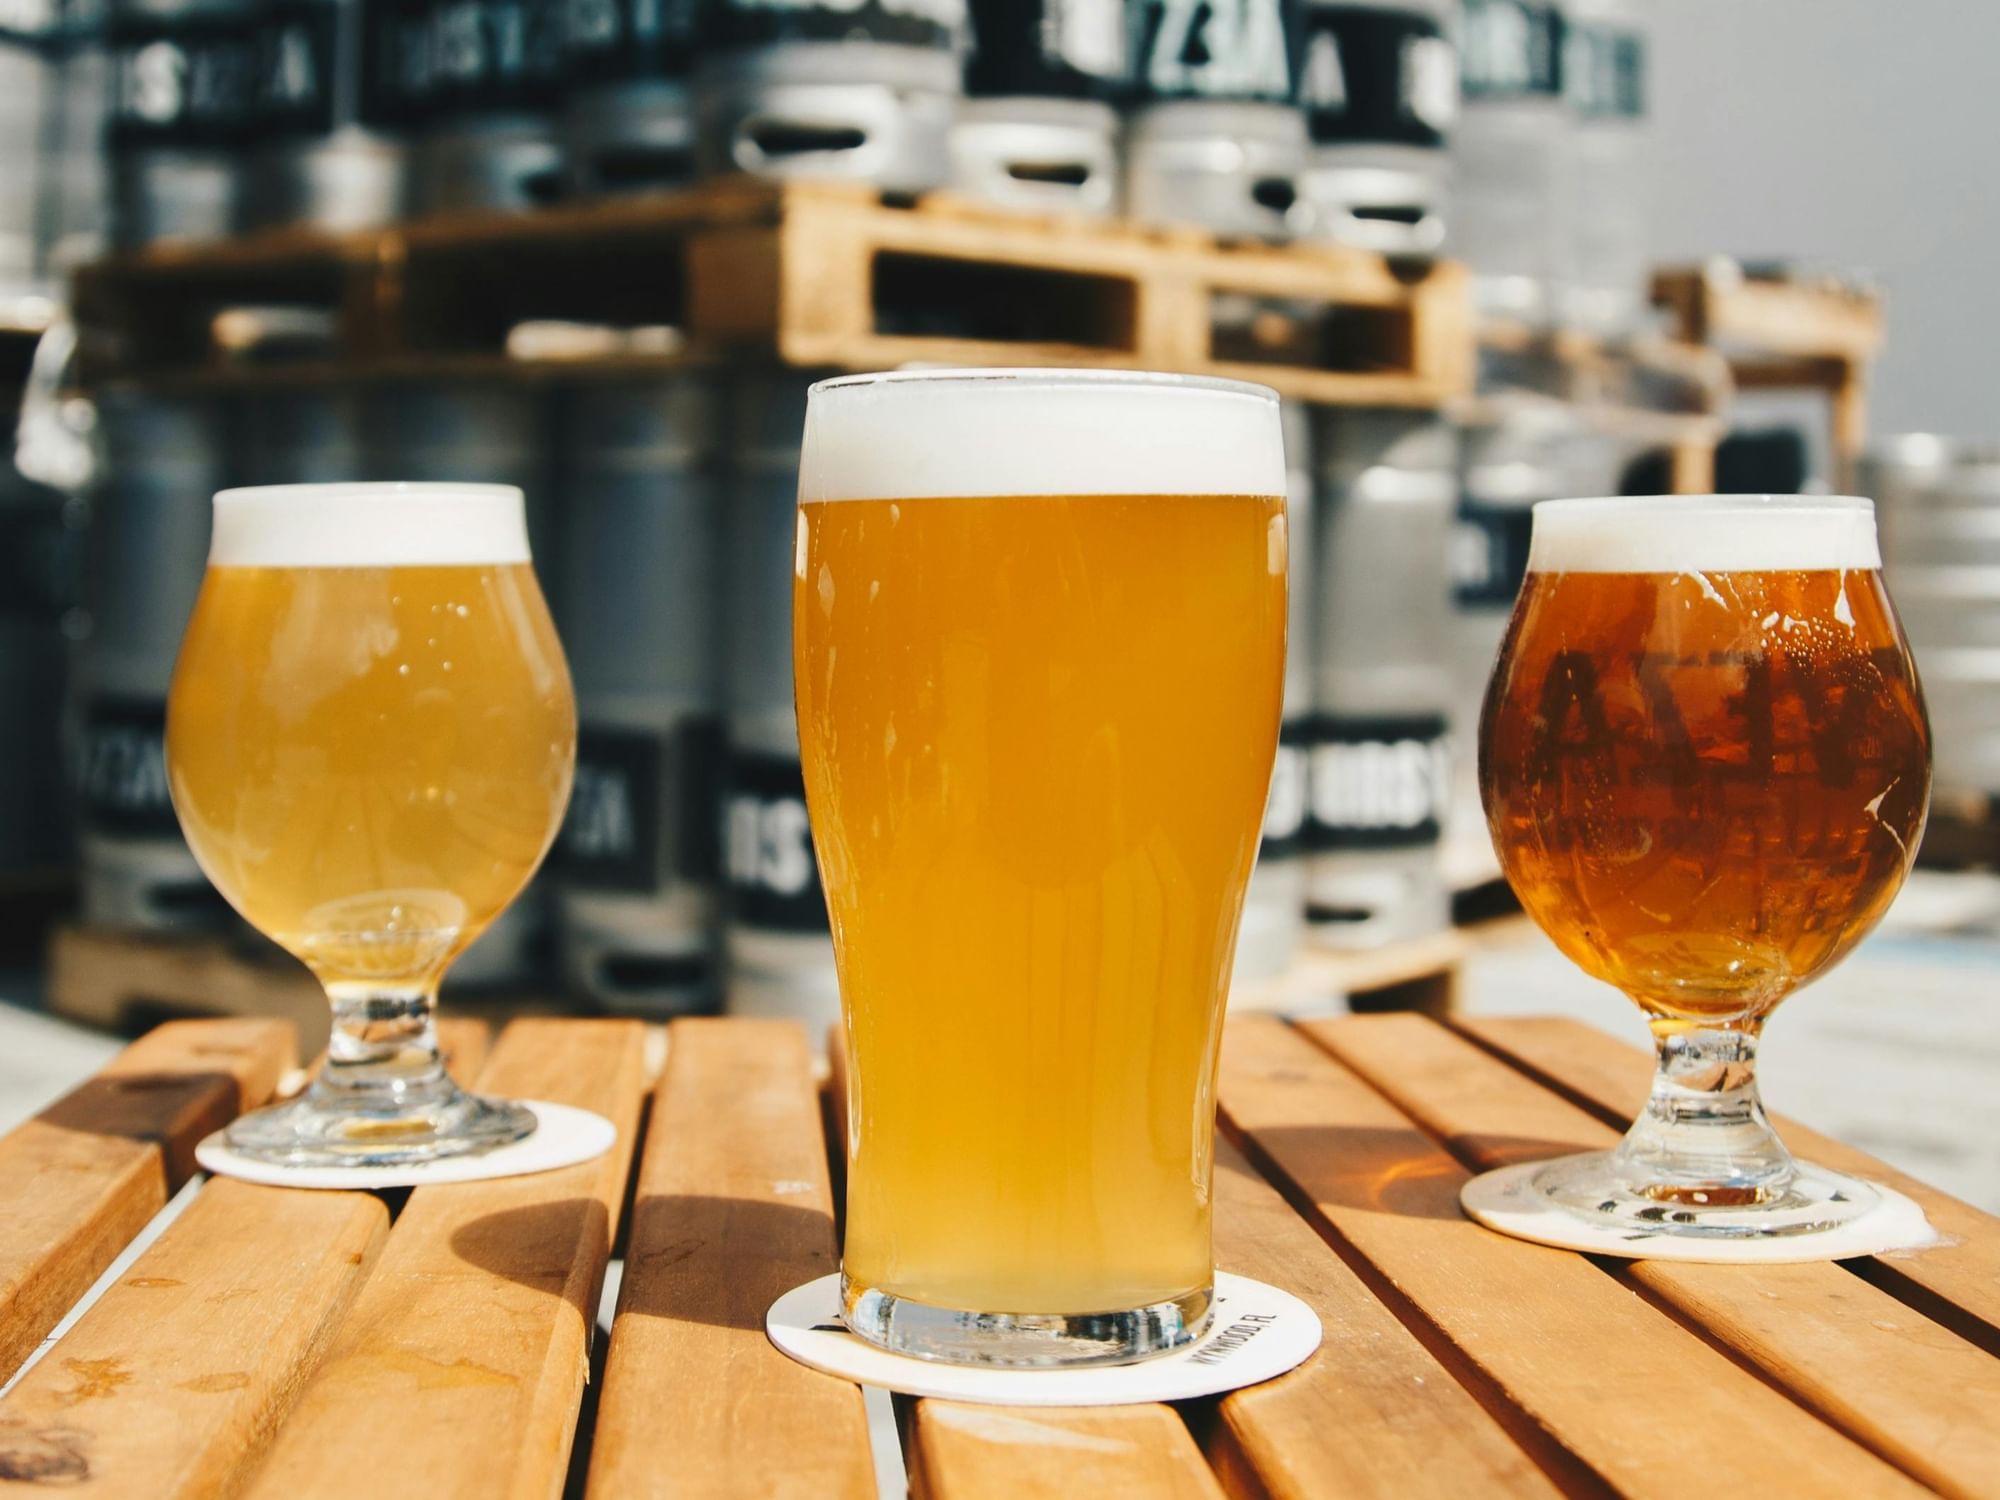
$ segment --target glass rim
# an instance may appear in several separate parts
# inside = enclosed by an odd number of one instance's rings
[[[1255,382],[1212,376],[1148,370],[1094,367],[972,366],[966,367],[913,368],[845,374],[816,381],[808,387],[809,398],[831,392],[884,386],[959,383],[983,383],[1012,388],[1077,388],[1178,390],[1239,397],[1274,405],[1281,401],[1278,391]]]
[[[504,504],[525,503],[525,494],[519,486],[489,483],[441,481],[338,481],[330,482],[234,486],[214,492],[214,503],[295,499],[303,501],[366,501],[399,498],[455,498]]]
[[[1545,512],[1556,517],[1586,513],[1652,513],[1678,509],[1771,514],[1800,513],[1851,514],[1874,511],[1875,503],[1866,497],[1840,495],[1728,494],[1672,494],[1664,495],[1557,498],[1535,502],[1531,509],[1538,516]]]

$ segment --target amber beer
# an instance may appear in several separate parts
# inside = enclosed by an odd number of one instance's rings
[[[795,572],[795,690],[810,813],[831,911],[849,1050],[851,1112],[844,1268],[850,1326],[877,1341],[947,1359],[1046,1364],[1130,1356],[1183,1342],[1205,1321],[1213,1275],[1209,1206],[1216,1050],[1239,913],[1256,850],[1279,724],[1286,608],[1284,477],[1276,402],[1258,388],[1160,378],[968,373],[831,381],[814,389],[807,423]]]
[[[1538,508],[1530,569],[1486,700],[1481,787],[1497,851],[1522,902],[1573,960],[1666,1023],[1754,1019],[1845,954],[1879,919],[1903,880],[1927,807],[1929,741],[1916,676],[1881,581],[1870,513],[1829,501],[1817,525],[1774,529],[1772,516],[1749,508],[1677,519],[1668,500],[1652,516],[1571,501]]]

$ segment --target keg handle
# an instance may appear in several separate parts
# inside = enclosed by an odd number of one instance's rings
[[[730,147],[736,165],[747,173],[781,168],[789,163],[834,154],[851,161],[881,154],[875,130],[850,119],[817,120],[790,113],[756,112],[739,120]]]
[[[79,341],[75,325],[66,312],[57,314],[38,339],[24,387],[15,436],[14,465],[24,477],[60,490],[74,493],[88,487],[100,468],[95,444],[96,412],[93,402],[68,387]]]

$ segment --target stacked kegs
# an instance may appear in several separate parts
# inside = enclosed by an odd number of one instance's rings
[[[416,211],[426,213],[465,209],[526,210],[552,202],[562,188],[563,162],[555,118],[564,75],[564,12],[557,0],[432,0],[428,13],[428,50],[413,196]]]
[[[726,737],[722,853],[727,895],[725,938],[730,970],[727,1007],[738,1014],[787,1016],[804,1021],[816,1042],[839,1012],[826,905],[808,824],[792,685],[791,602],[795,550],[797,477],[808,379],[792,373],[745,378],[737,387],[726,528],[727,552],[724,640]]]
[[[69,628],[77,605],[78,508],[58,492],[22,479],[10,464],[0,463],[0,722],[8,726],[0,736],[0,877],[51,871],[69,864],[72,839],[67,781],[62,755]]]
[[[611,1010],[660,1016],[710,1009],[716,995],[717,799],[720,681],[717,644],[720,493],[715,470],[717,415],[713,391],[698,373],[647,381],[586,384],[572,392],[564,481],[564,583],[557,596],[579,707],[578,764],[571,802],[554,855],[564,971],[573,990]]]
[[[1571,118],[1563,87],[1562,16],[1550,0],[1465,0],[1461,44],[1462,105],[1453,140],[1452,250],[1472,271],[1476,303],[1485,314],[1543,324],[1557,315],[1569,256],[1570,199],[1566,189],[1567,141]]]
[[[693,170],[693,114],[689,84],[694,59],[696,0],[564,0],[563,23],[566,88],[563,133],[571,190],[583,197],[675,185],[691,177]]]
[[[391,223],[404,212],[407,147],[379,101],[381,85],[371,74],[379,66],[384,37],[372,35],[364,0],[261,0],[256,14],[255,83],[252,111],[254,135],[246,222],[254,226],[305,225],[340,232]]]
[[[1576,207],[1569,284],[1565,290],[1564,320],[1571,325],[1606,333],[1630,332],[1646,310],[1648,260],[1645,156],[1645,39],[1638,27],[1635,0],[1571,0],[1563,69],[1575,116],[1571,146],[1570,189]]]
[[[1130,13],[1134,104],[1126,132],[1127,208],[1136,218],[1197,224],[1224,234],[1283,238],[1305,222],[1297,186],[1307,160],[1306,124],[1295,102],[1295,60],[1298,54],[1299,0],[1208,0],[1198,4],[1167,0],[1131,0]]]
[[[951,135],[951,183],[956,190],[995,204],[1027,210],[1110,212],[1118,203],[1116,101],[1121,97],[1128,73],[1124,0],[973,0],[972,49],[965,68],[965,96]]]
[[[161,241],[221,238],[236,230],[244,185],[239,159],[249,134],[257,68],[253,17],[248,0],[111,0],[106,36],[113,71],[108,134],[113,240],[127,248]]]
[[[1331,408],[1322,413],[1318,433],[1318,581],[1309,816],[1308,919],[1316,939],[1340,947],[1369,947],[1434,931],[1446,924],[1449,904],[1440,861],[1441,838],[1449,816],[1453,749],[1450,739],[1451,678],[1447,658],[1446,537],[1457,489],[1452,430],[1436,417],[1418,412]]]
[[[120,393],[99,399],[107,475],[96,495],[86,582],[89,635],[79,670],[83,699],[79,775],[83,912],[93,923],[149,929],[218,925],[227,919],[227,907],[209,885],[185,845],[168,796],[164,749],[166,699],[180,640],[205,571],[211,495],[223,484],[225,441],[224,415],[213,402],[195,398]]]
[[[700,168],[710,175],[744,172],[767,177],[827,176],[861,179],[893,191],[918,192],[938,185],[948,177],[948,141],[961,89],[961,57],[966,31],[965,0],[755,0],[712,0],[703,8],[696,74],[697,155]]]
[[[1445,198],[1450,170],[1445,144],[1458,108],[1458,54],[1446,34],[1442,0],[1410,0],[1398,5],[1358,4],[1343,0],[1306,0],[1304,57],[1299,88],[1312,143],[1310,165],[1303,181],[1314,236],[1385,253],[1426,254],[1438,251],[1445,237]]]

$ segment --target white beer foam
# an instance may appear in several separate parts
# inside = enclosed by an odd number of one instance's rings
[[[270,486],[224,490],[215,495],[210,566],[257,567],[364,567],[520,564],[531,560],[521,491],[513,486],[445,483],[338,483]]]
[[[1660,573],[1876,570],[1882,567],[1872,502],[1851,497],[1726,495],[1552,500],[1535,504],[1528,568],[1531,572]]]
[[[1266,388],[1232,381],[1101,370],[946,370],[841,378],[814,385],[808,402],[799,491],[801,501],[1062,495],[1285,495],[1287,486],[1277,397]]]

